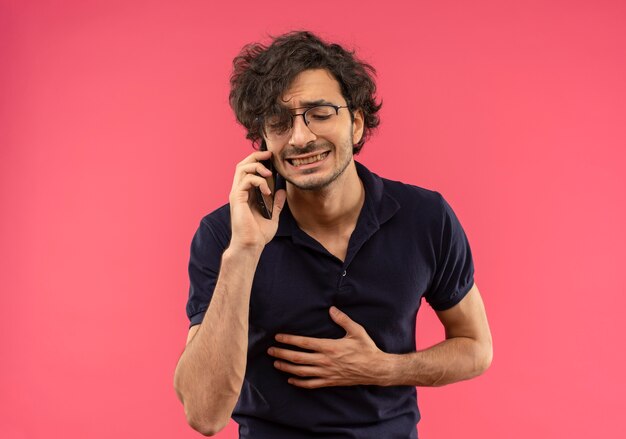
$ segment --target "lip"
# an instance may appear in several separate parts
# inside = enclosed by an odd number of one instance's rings
[[[328,152],[330,152],[330,150],[326,150],[324,151],[319,151],[304,155],[286,157],[285,160],[304,159]]]
[[[324,164],[330,156],[332,152],[330,151],[324,151],[322,152],[318,152],[314,154],[305,156],[293,157],[294,158],[299,159],[314,156],[325,153],[327,153],[326,157],[320,161],[315,162],[313,163],[296,166],[292,164],[287,159],[286,161],[288,165],[291,169],[299,170],[303,170],[317,167]]]

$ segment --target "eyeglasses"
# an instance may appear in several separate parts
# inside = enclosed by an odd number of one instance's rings
[[[302,113],[289,114],[288,112],[282,117],[278,115],[267,118],[264,125],[265,133],[268,139],[273,142],[277,142],[285,140],[290,137],[294,118],[298,116],[302,116],[305,124],[311,132],[317,136],[323,136],[333,132],[337,125],[339,109],[348,108],[348,106],[338,106],[330,104],[324,104],[311,107],[302,107],[307,109]],[[297,110],[303,108],[294,108]]]

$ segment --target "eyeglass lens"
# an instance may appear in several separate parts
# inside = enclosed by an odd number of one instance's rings
[[[303,117],[306,125],[310,131],[319,136],[327,134],[333,131],[336,125],[339,107],[328,105],[319,105],[308,109],[302,113],[291,114],[289,126],[285,126],[285,123],[281,124],[275,119],[269,119],[266,124],[266,130],[267,136],[271,139],[282,139],[289,136],[293,125],[293,118],[298,117]]]

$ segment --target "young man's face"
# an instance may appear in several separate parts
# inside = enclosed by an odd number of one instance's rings
[[[302,116],[294,116],[292,129],[279,137],[269,135],[265,138],[268,150],[272,151],[274,165],[279,173],[290,183],[299,189],[308,190],[316,190],[327,186],[338,178],[345,170],[351,162],[353,145],[360,141],[363,131],[363,119],[361,111],[355,112],[353,123],[348,108],[342,108],[338,110],[332,109],[332,116],[317,125],[325,128],[314,129],[316,122],[306,125]],[[305,70],[297,75],[282,97],[283,104],[292,110],[292,114],[302,113],[317,103],[326,103],[338,106],[346,106],[347,104],[341,93],[340,85],[327,70],[321,69]],[[311,129],[319,133],[323,131],[323,135],[315,134]]]

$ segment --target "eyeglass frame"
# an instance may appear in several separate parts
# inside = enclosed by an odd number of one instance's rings
[[[286,133],[290,132],[293,128],[294,124],[293,121],[296,116],[302,116],[305,126],[309,127],[310,121],[307,121],[306,115],[309,111],[318,107],[330,107],[334,109],[337,117],[339,109],[345,108],[349,109],[350,107],[349,105],[339,106],[341,105],[336,105],[328,103],[321,103],[323,104],[312,105],[314,106],[297,107],[289,110],[298,110],[306,108],[306,112],[301,113],[290,114],[292,122],[289,128]],[[311,132],[315,134],[312,130]]]

